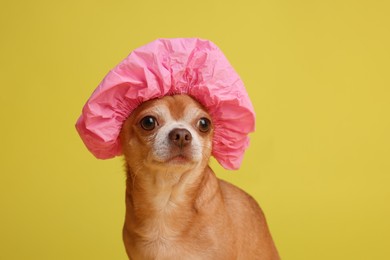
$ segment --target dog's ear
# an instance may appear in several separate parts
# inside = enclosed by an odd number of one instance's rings
[[[125,157],[125,158],[127,157],[126,155],[128,148],[127,148],[129,144],[130,140],[130,136],[134,135],[133,134],[133,130],[131,126],[132,124],[133,119],[129,117],[124,122],[121,129],[119,136],[121,152]]]
[[[125,120],[122,127],[120,132],[119,137],[121,152],[125,160],[125,164],[129,175],[132,170],[130,166],[136,164],[134,163],[142,161],[142,156],[144,156],[145,150],[144,152],[145,147],[140,143],[142,143],[136,131],[135,122],[134,118],[130,116],[130,117]]]

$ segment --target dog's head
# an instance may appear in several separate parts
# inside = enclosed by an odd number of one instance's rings
[[[136,172],[141,169],[145,168],[159,171],[183,171],[200,167],[205,167],[208,163],[212,148],[213,128],[211,117],[207,112],[199,103],[189,96],[185,95],[174,95],[148,101],[142,104],[135,110],[131,114],[124,124],[120,135],[123,154],[131,171]]]

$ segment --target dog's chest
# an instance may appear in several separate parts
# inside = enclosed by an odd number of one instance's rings
[[[171,192],[167,191],[164,191],[149,197],[147,201],[137,206],[133,209],[134,217],[134,221],[128,220],[133,223],[129,223],[139,238],[139,240],[144,242],[145,246],[149,246],[153,248],[160,248],[171,247],[180,236],[187,224],[183,217],[186,214],[180,209],[183,209],[170,200],[170,196]]]
[[[198,232],[202,229],[191,221],[191,214],[188,214],[191,209],[186,209],[181,212],[182,207],[171,202],[168,202],[166,206],[162,208],[157,212],[145,218],[140,226],[133,226],[137,238],[133,241],[135,250],[138,256],[133,259],[206,259],[200,256],[206,254],[211,243],[202,243],[207,240],[207,234],[204,233],[206,236],[200,244],[194,244],[193,242],[202,232]]]
[[[164,217],[149,219],[149,224],[143,227],[143,235],[137,239],[135,246],[138,256],[140,256],[134,259],[176,259],[180,256],[181,259],[200,259],[196,258],[197,252],[192,252],[192,249],[188,245],[185,237],[182,236],[181,232],[172,225],[171,221],[167,220],[168,215],[162,216]],[[185,256],[185,258],[181,257]]]
[[[162,236],[152,241],[144,241],[137,243],[136,250],[134,251],[135,255],[134,259],[154,259],[158,260],[169,259],[210,259],[210,252],[208,252],[208,248],[201,248],[197,245],[192,243],[188,243],[185,239],[170,239]]]

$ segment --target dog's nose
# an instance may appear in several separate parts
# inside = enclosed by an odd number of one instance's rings
[[[192,137],[191,133],[187,130],[182,128],[174,128],[169,134],[169,138],[173,143],[181,148],[181,147],[185,146],[190,143],[191,143]]]

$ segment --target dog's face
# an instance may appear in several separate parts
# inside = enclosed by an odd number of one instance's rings
[[[124,154],[128,165],[134,173],[144,168],[155,170],[168,171],[184,171],[198,166],[203,167],[208,163],[212,148],[213,127],[210,115],[206,111],[200,104],[190,97],[186,95],[175,95],[149,101],[142,104],[137,108],[125,122],[120,135],[123,154]]]

